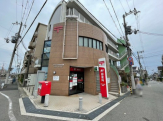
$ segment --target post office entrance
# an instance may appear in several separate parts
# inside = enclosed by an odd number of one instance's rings
[[[75,94],[79,93],[84,92],[84,69],[82,68],[70,67],[69,83],[69,95]]]

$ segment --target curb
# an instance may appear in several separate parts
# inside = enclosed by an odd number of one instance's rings
[[[23,115],[36,116],[40,117],[49,118],[65,120],[70,120],[74,119],[79,120],[96,120],[101,118],[109,112],[118,105],[119,105],[122,100],[129,95],[129,92],[123,95],[124,96],[119,97],[116,99],[95,110],[87,114],[73,113],[67,112],[55,111],[42,109],[38,109],[36,108],[28,97],[22,98],[22,102],[20,104],[20,108],[22,104],[23,102],[24,104],[24,109],[26,113],[21,114]],[[20,100],[19,101],[20,103]],[[21,110],[22,112],[22,109]]]

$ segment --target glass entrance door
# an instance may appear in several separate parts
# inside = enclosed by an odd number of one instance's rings
[[[73,70],[71,66],[70,70],[69,83],[69,95],[75,94],[79,93],[84,92],[84,69],[78,68],[73,68]]]

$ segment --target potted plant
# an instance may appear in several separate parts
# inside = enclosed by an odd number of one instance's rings
[[[121,91],[122,93],[126,93],[127,91],[127,85],[128,87],[127,83],[123,82],[119,85],[121,85]]]

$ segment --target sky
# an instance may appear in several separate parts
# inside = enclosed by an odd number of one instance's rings
[[[129,11],[134,9],[134,6],[139,12],[137,18],[132,14],[128,15],[126,18],[127,25],[132,27],[132,29],[137,29],[144,32],[163,34],[163,9],[162,4],[163,6],[163,0],[111,0],[114,7],[115,11],[123,32],[124,34],[123,23],[123,19],[122,15],[126,12],[128,13]],[[14,46],[14,44],[10,42],[8,43],[3,39],[8,37],[10,40],[12,35],[13,37],[18,30],[20,25],[14,25],[11,31],[9,31],[12,26],[12,23],[15,23],[17,21],[20,23],[23,17],[23,24],[25,24],[26,19],[28,15],[28,11],[30,10],[30,5],[32,4],[33,0],[28,0],[29,1],[26,8],[26,12],[24,13],[27,0],[5,0],[1,0],[0,5],[0,40],[1,44],[0,49],[0,69],[4,63],[5,69],[8,69],[9,64]],[[137,51],[145,51],[139,54],[144,58],[140,60],[142,64],[144,69],[146,68],[149,74],[157,72],[157,67],[162,65],[161,61],[161,57],[163,53],[163,47],[162,49],[163,43],[163,36],[156,36],[144,34],[137,33],[137,34],[128,35],[131,46],[132,51],[137,57]],[[118,31],[116,25],[121,33],[122,33],[115,15],[111,5],[110,0],[105,0],[105,1],[111,13],[111,17],[110,15],[103,1],[104,0],[79,0],[85,7],[91,13],[107,28],[118,38],[122,37],[121,36]],[[53,11],[60,0],[48,0],[48,1],[31,28],[23,40],[25,47],[28,48],[29,43],[37,26],[38,22],[42,23],[47,24]],[[20,33],[22,37],[27,30],[36,15],[42,6],[45,0],[35,0],[33,6],[30,13],[26,23],[26,27],[23,32]],[[17,48],[19,57],[15,56],[12,67],[14,67],[13,72],[15,71],[17,61],[22,63],[24,56],[25,50],[21,43],[18,49]],[[137,61],[133,56],[134,60],[134,66],[139,66]],[[23,4],[23,10],[22,7],[22,2]]]

